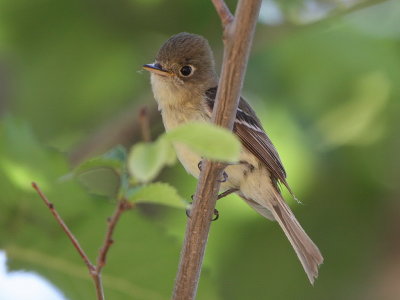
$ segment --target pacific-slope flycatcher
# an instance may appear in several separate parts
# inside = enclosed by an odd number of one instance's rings
[[[282,183],[291,191],[286,179],[286,173],[276,150],[263,128],[254,111],[242,97],[237,110],[233,131],[241,140],[243,147],[239,163],[226,166],[227,180],[221,184],[221,191],[233,190],[253,208],[264,217],[278,222],[292,245],[311,283],[318,275],[318,266],[323,262],[323,258],[319,250],[300,225],[289,207],[282,197],[277,183]],[[215,69],[213,54],[206,39],[198,35],[186,33],[180,33],[167,40],[158,52],[154,63],[142,66],[151,73],[151,81],[152,89],[160,111],[166,131],[190,121],[199,121],[210,122],[217,90],[218,78]],[[186,170],[197,178],[200,172],[198,165],[202,158],[183,145],[175,145],[178,158]]]

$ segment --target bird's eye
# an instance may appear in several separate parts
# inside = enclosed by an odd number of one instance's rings
[[[186,77],[191,75],[192,74],[192,70],[193,70],[191,66],[187,65],[185,66],[183,66],[180,70],[181,75],[185,76]]]

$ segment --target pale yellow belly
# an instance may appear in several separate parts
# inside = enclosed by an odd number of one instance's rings
[[[229,165],[225,168],[225,171],[228,176],[226,182],[221,183],[221,190],[226,190],[232,188],[236,188],[240,189],[243,195],[256,200],[262,198],[260,194],[266,188],[270,188],[269,175],[265,168],[259,168],[259,161],[248,151],[243,148],[239,161],[246,161],[248,164],[241,164],[241,163]],[[162,112],[163,121],[166,131],[168,131],[190,121],[200,121],[209,122],[209,116],[202,114],[197,110],[192,110],[188,109],[182,110],[176,109],[172,111],[164,110]],[[187,172],[196,178],[198,178],[200,173],[199,162],[203,159],[200,155],[192,151],[185,145],[181,143],[175,143],[174,146],[178,159],[181,163]],[[254,165],[253,175],[249,173],[249,164]]]
[[[168,131],[186,123],[193,121],[202,122],[209,122],[209,116],[205,114],[200,113],[201,110],[196,109],[192,107],[187,107],[184,109],[181,107],[173,110],[169,110],[165,109],[162,112],[162,116],[165,129]],[[174,143],[174,147],[178,158],[181,163],[188,173],[189,173],[195,177],[198,178],[200,171],[198,167],[199,162],[202,160],[202,157],[196,153],[192,151],[185,145],[181,143]]]
[[[200,171],[198,167],[199,162],[202,160],[202,157],[189,149],[187,146],[180,143],[175,143],[174,146],[178,158],[181,163],[187,172],[194,176],[194,177],[198,178],[199,176]]]
[[[221,190],[225,190],[233,188],[241,189],[243,185],[243,187],[247,190],[254,188],[260,190],[259,186],[259,182],[250,179],[255,174],[249,174],[249,166],[245,164],[241,163],[228,165],[224,170],[227,176],[227,180],[221,183]],[[175,144],[176,153],[179,160],[187,172],[196,178],[198,178],[200,173],[199,163],[202,159],[202,157],[189,149],[188,147],[182,144]],[[255,165],[256,166],[257,162],[255,158],[248,151],[244,151],[241,156],[241,161],[246,161]],[[262,173],[255,166],[254,173]],[[258,174],[257,177],[260,175],[261,180],[261,174]]]

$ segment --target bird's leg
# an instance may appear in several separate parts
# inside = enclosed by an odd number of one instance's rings
[[[245,161],[241,161],[243,160],[239,161],[238,163],[234,163],[228,164],[228,166],[231,165],[239,165],[243,164],[247,166],[249,169],[251,173],[254,169],[255,169],[253,165]],[[226,182],[228,178],[228,174],[224,171],[223,170],[222,179],[218,180],[218,182],[222,183]]]
[[[217,196],[217,200],[221,199],[239,190],[240,189],[232,188],[223,192]],[[214,209],[214,219],[213,217],[212,221],[216,221],[219,217],[219,211],[216,209]],[[226,174],[225,171],[224,174]]]
[[[240,189],[234,188],[230,188],[232,189],[229,189],[225,191],[218,195],[217,200],[221,199],[229,195],[238,191]]]
[[[227,196],[233,193],[238,191],[240,189],[235,188],[231,188],[222,193],[217,196],[217,200],[218,200]],[[219,217],[219,212],[218,210],[214,208],[214,218],[211,220],[213,221],[217,220]],[[190,213],[191,211],[192,203],[191,201],[188,208],[186,208],[186,213],[187,217],[191,217]],[[193,200],[194,195],[191,195],[192,202]]]
[[[217,196],[217,200],[221,199],[233,193],[238,191],[240,189],[235,188],[231,188],[223,192]],[[213,217],[212,221],[216,221],[219,217],[219,212],[218,210],[214,208],[214,219]]]
[[[227,196],[230,194],[235,192],[239,190],[237,189],[233,188],[228,190],[218,195],[217,200],[218,200]],[[228,175],[224,170],[222,176],[223,178],[219,180],[217,181],[221,183],[222,183],[227,181],[228,177]],[[186,214],[190,219],[191,215],[190,213],[191,211],[192,203],[191,202],[186,210]],[[217,220],[219,217],[219,211],[216,209],[214,209],[214,218],[211,220],[213,221]],[[202,161],[199,161],[198,165],[197,165],[199,170],[202,171]],[[192,202],[193,200],[194,195],[191,195]]]
[[[189,218],[191,218],[191,215],[192,201],[186,209],[186,216]],[[212,221],[214,221],[218,219],[219,217],[219,212],[218,210],[214,208],[214,218],[213,216]],[[191,197],[193,200],[193,195]]]
[[[222,179],[216,180],[221,183],[222,183],[226,182],[228,178],[228,174],[224,171],[222,175]],[[198,168],[201,172],[202,170],[202,161],[199,161],[198,166]]]

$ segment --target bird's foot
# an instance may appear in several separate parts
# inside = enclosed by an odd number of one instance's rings
[[[191,218],[191,212],[192,206],[192,202],[190,202],[189,205],[188,204],[185,210],[186,216],[189,218]],[[191,197],[193,198],[193,194]]]
[[[224,171],[222,175],[222,179],[216,180],[221,183],[222,183],[226,182],[228,178],[228,174]],[[202,161],[200,161],[197,166],[198,166],[198,168],[201,172],[202,170]]]
[[[191,214],[192,204],[191,202],[186,209],[185,213],[188,218],[191,218]],[[211,221],[216,221],[219,217],[219,212],[218,210],[214,208],[213,216],[214,214],[214,216]],[[193,201],[193,194],[191,197]]]
[[[219,216],[219,211],[218,210],[214,208],[213,216],[214,214],[214,216],[211,221],[215,221],[218,220]]]
[[[222,179],[216,180],[221,183],[222,183],[226,182],[228,178],[228,174],[224,171],[223,170]]]

